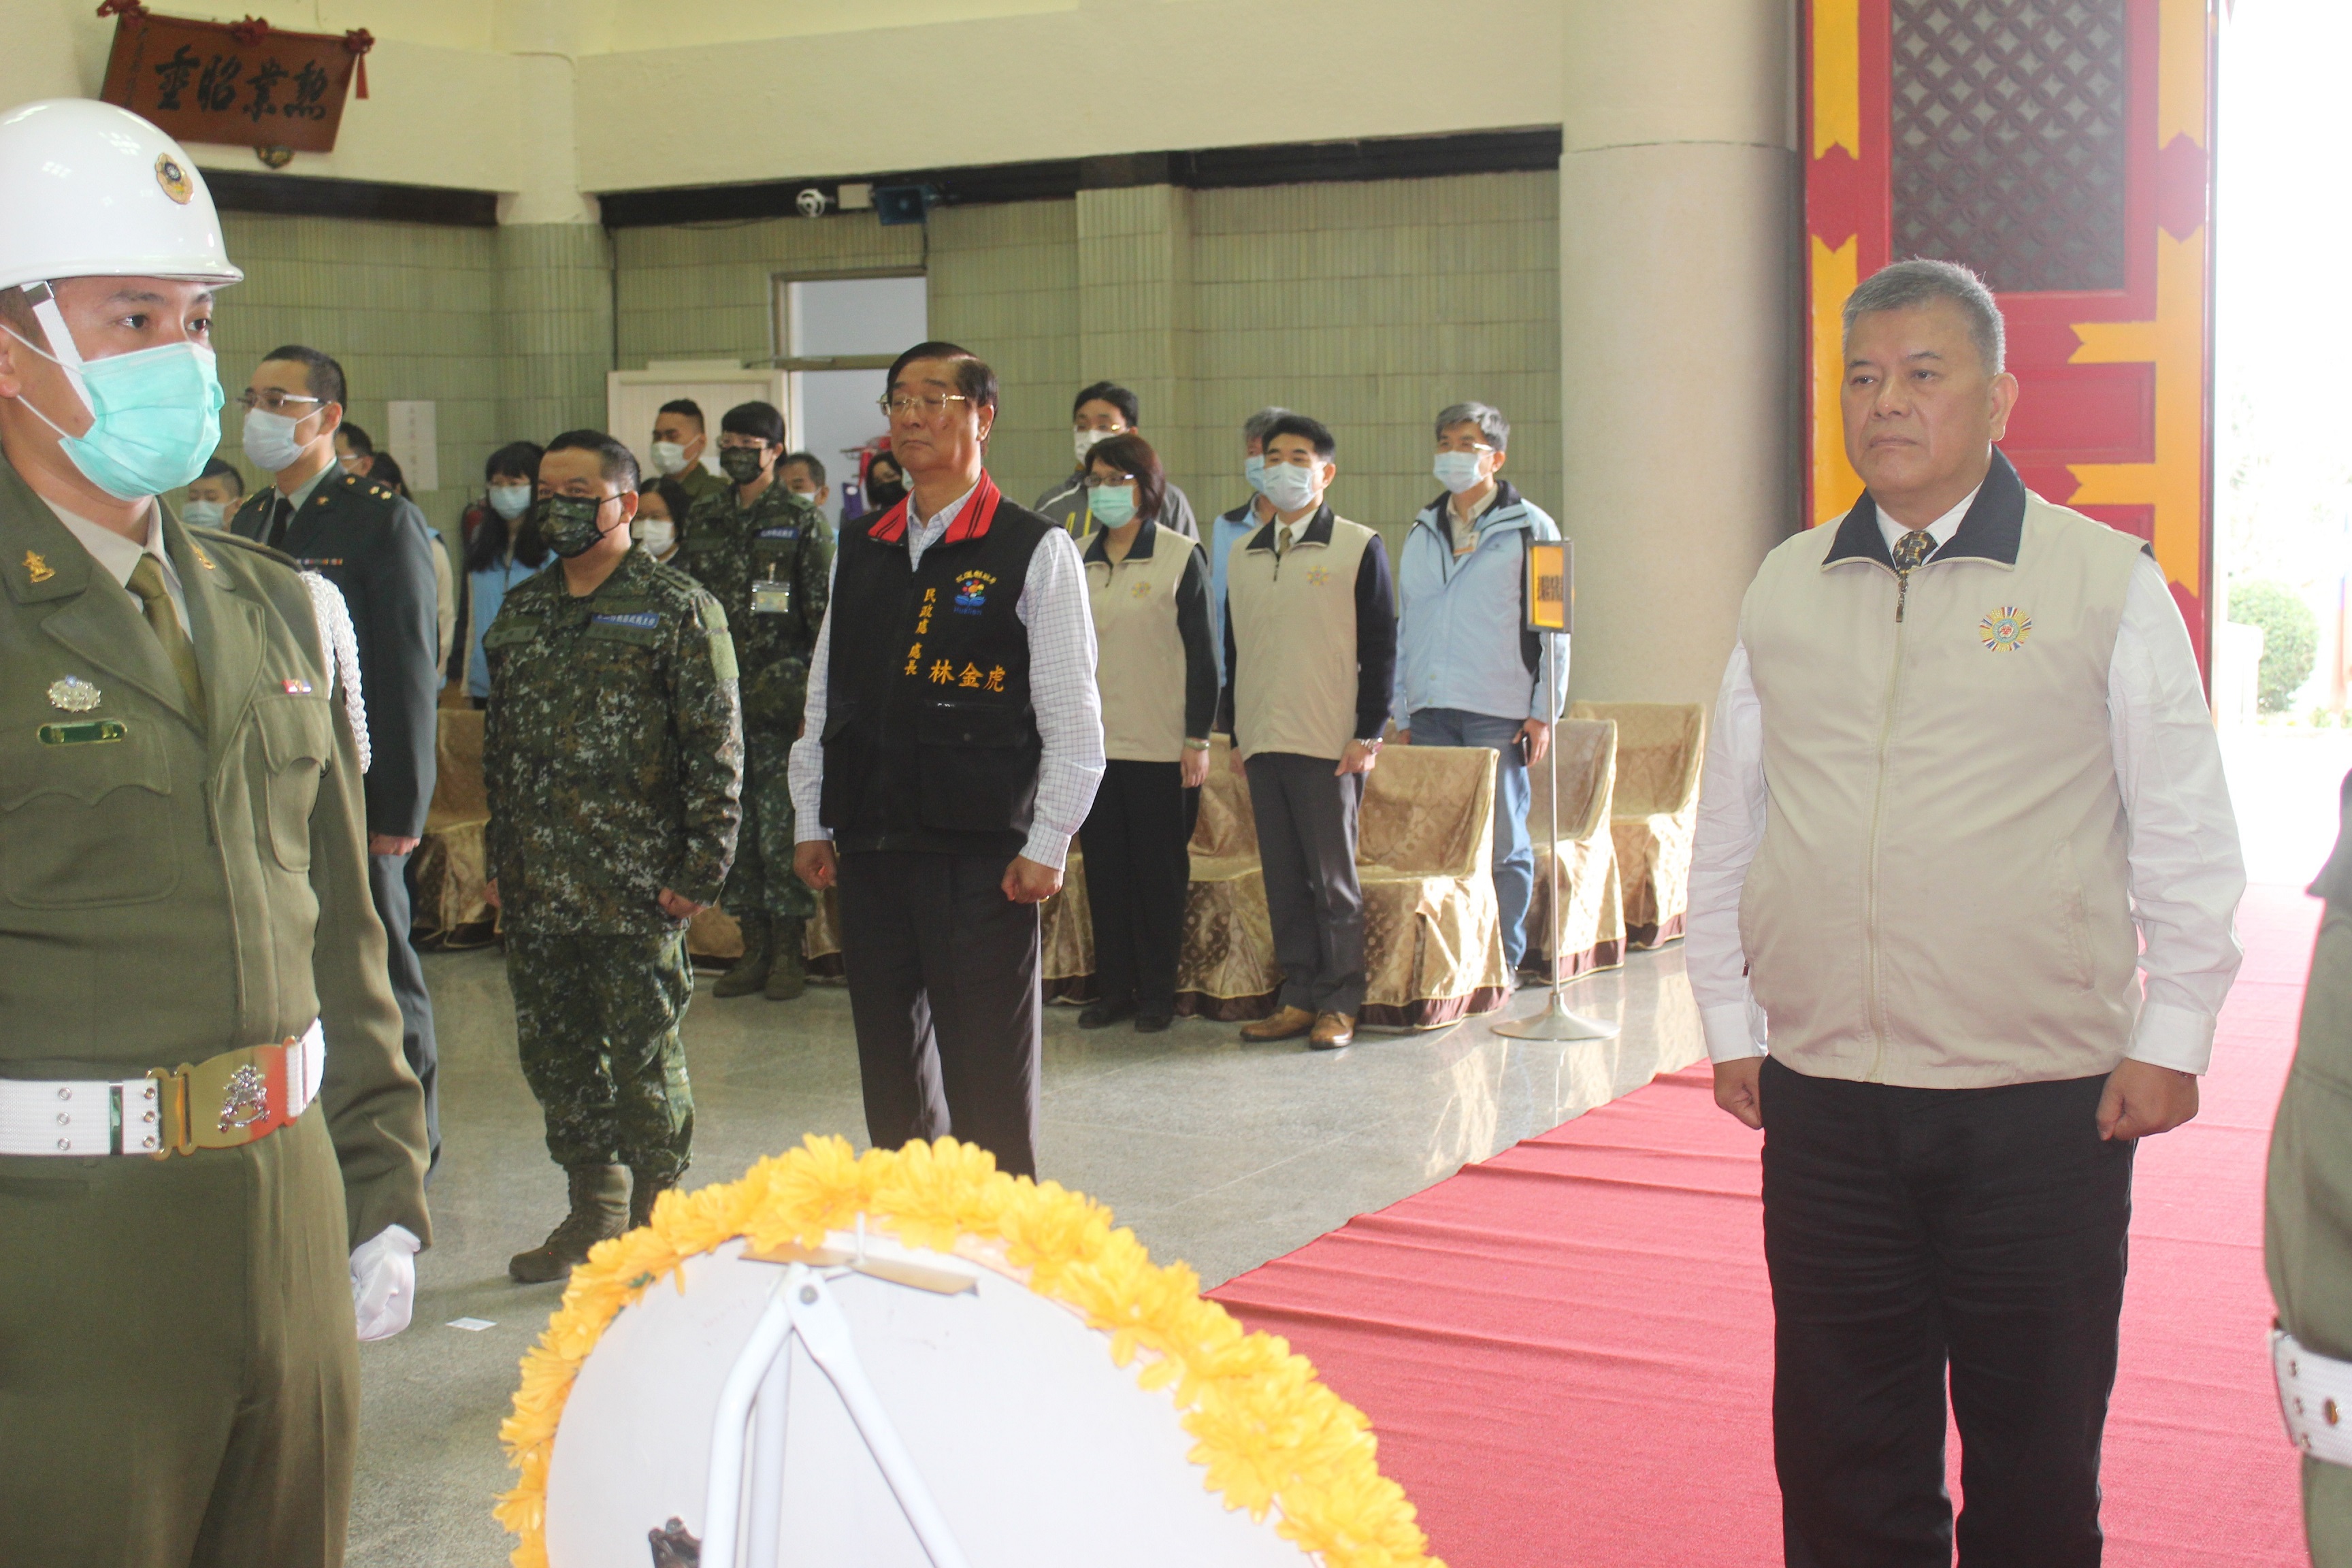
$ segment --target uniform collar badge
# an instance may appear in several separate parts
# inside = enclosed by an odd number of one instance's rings
[[[68,712],[87,712],[98,707],[102,700],[102,694],[94,684],[79,677],[68,676],[52,682],[47,689],[47,700],[54,708]]]
[[[193,555],[199,564],[207,570],[216,570],[215,563],[199,545],[191,541],[190,547]]]
[[[22,561],[29,582],[35,584],[45,583],[56,575],[55,571],[39,552],[27,550]]]

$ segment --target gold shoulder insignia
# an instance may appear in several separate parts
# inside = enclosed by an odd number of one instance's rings
[[[215,563],[204,551],[201,546],[197,544],[192,540],[190,545],[191,551],[198,563],[208,571],[216,570]]]
[[[29,582],[36,584],[49,581],[56,574],[39,552],[28,550],[24,556],[23,563]]]
[[[330,493],[322,491],[317,496],[312,504],[316,506],[325,506],[328,502]],[[356,481],[347,479],[345,483],[352,483]]]

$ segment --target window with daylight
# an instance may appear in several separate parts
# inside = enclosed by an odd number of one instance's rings
[[[887,433],[887,422],[876,408],[892,360],[929,336],[927,278],[920,274],[782,278],[775,282],[779,364],[792,376],[792,443],[815,455],[825,465],[830,493],[824,509],[833,521],[865,510],[858,484],[865,457]]]

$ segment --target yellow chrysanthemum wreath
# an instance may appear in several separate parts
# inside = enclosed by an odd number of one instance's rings
[[[1142,1353],[1141,1387],[1171,1385],[1207,1486],[1261,1521],[1278,1505],[1277,1532],[1334,1568],[1438,1568],[1401,1487],[1380,1475],[1367,1418],[1318,1381],[1312,1365],[1278,1337],[1245,1331],[1219,1305],[1200,1297],[1198,1277],[1187,1265],[1156,1266],[1129,1229],[1112,1229],[1110,1211],[1078,1194],[998,1173],[988,1152],[947,1139],[857,1155],[844,1139],[809,1136],[802,1147],[761,1162],[737,1182],[662,1195],[649,1226],[600,1245],[572,1274],[561,1308],[521,1365],[521,1382],[500,1436],[521,1482],[500,1499],[496,1518],[521,1541],[509,1558],[516,1568],[547,1568],[543,1531],[549,1462],[561,1414],[578,1371],[614,1317],[684,1261],[740,1236],[756,1247],[823,1244],[827,1233],[853,1227],[859,1214],[910,1246],[954,1251],[961,1237],[1002,1247],[1002,1259],[1037,1293],[1067,1306],[1111,1337],[1111,1356],[1123,1368]]]

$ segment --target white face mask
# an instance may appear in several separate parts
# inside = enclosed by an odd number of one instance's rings
[[[241,443],[245,455],[258,467],[274,474],[291,468],[301,457],[305,446],[295,437],[298,419],[259,409],[247,411],[242,424]]]
[[[1265,473],[1266,466],[1265,460],[1262,455],[1253,454],[1245,457],[1243,468],[1244,478],[1252,489],[1261,495],[1265,493]]]
[[[226,509],[223,503],[198,500],[189,500],[179,509],[182,521],[188,526],[218,530],[224,525]]]
[[[653,445],[653,454],[656,466],[664,476],[674,476],[688,467],[685,446],[678,443],[656,440]]]
[[[1108,431],[1090,429],[1077,429],[1073,432],[1073,443],[1076,460],[1081,466],[1085,465],[1093,447],[1097,444],[1123,432]]]
[[[634,520],[631,526],[632,535],[637,544],[656,557],[667,554],[675,542],[676,527],[673,520],[641,518]]]
[[[490,507],[503,519],[511,522],[522,517],[531,505],[534,496],[534,487],[527,485],[490,485],[488,492]]]
[[[1476,489],[1485,479],[1480,471],[1483,454],[1445,451],[1436,454],[1433,466],[1434,476],[1450,492],[1458,495]]]
[[[1316,501],[1319,487],[1319,465],[1303,466],[1282,462],[1269,462],[1265,469],[1264,490],[1270,503],[1280,512],[1296,512]]]

